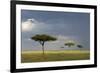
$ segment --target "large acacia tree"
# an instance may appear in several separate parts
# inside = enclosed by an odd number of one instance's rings
[[[49,35],[43,34],[38,34],[36,35],[31,37],[32,40],[37,41],[38,41],[42,46],[43,56],[44,54],[44,46],[45,42],[49,41],[53,41],[58,40],[56,38]]]

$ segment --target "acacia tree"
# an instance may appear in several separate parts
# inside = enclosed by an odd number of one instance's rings
[[[83,48],[83,46],[81,45],[77,45],[78,48]]]
[[[77,45],[78,48],[83,48],[83,46],[81,45]]]
[[[33,39],[31,40],[38,41],[42,46],[43,56],[44,54],[44,46],[45,42],[49,41],[53,41],[58,40],[56,38],[45,34],[40,34],[42,35],[38,34],[30,38]]]
[[[66,45],[64,46],[66,46],[70,47],[76,45],[72,42],[68,42],[64,44]]]

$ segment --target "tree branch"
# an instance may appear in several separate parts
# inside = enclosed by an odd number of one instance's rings
[[[44,45],[45,41],[40,41],[38,42],[42,45]]]
[[[42,41],[40,41],[39,42],[42,46]]]

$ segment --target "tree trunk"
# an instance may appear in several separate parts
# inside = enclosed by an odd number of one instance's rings
[[[44,54],[44,43],[42,46],[43,56]]]

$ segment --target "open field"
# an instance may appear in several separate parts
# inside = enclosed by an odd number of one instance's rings
[[[86,60],[90,58],[90,54],[89,51],[85,51],[75,50],[69,50],[59,51],[55,50],[57,51],[45,51],[45,54],[43,55],[42,51],[22,51],[21,58],[21,62],[24,63],[37,62],[41,62],[54,61],[62,61],[75,60]]]

